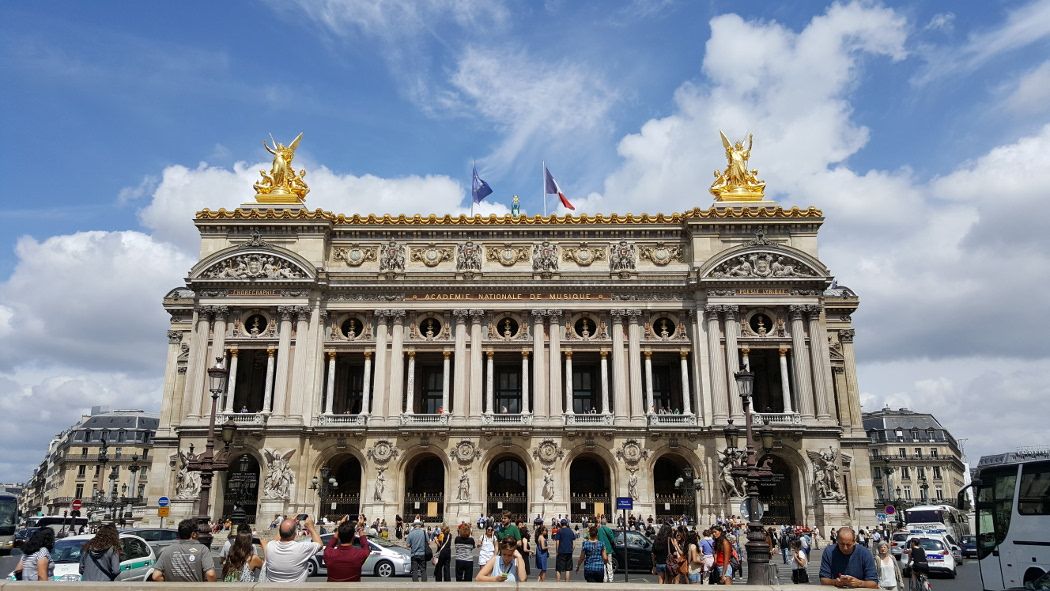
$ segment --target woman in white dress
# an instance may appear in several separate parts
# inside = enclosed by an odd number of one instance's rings
[[[881,542],[878,546],[878,552],[876,558],[876,563],[879,581],[879,585],[881,589],[892,591],[903,591],[904,587],[903,583],[904,581],[898,562],[893,556],[890,550],[889,544],[885,542]]]

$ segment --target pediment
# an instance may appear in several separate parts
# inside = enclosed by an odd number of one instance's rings
[[[829,275],[827,268],[818,260],[805,252],[789,247],[773,244],[763,244],[738,247],[720,253],[701,268],[699,274],[701,279],[722,281],[729,280],[759,280],[826,279]]]
[[[308,280],[313,278],[314,274],[308,261],[290,250],[265,244],[258,245],[240,245],[215,253],[198,263],[190,273],[191,279],[238,281],[257,281]]]

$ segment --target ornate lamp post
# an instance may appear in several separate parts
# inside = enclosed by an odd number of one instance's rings
[[[694,513],[691,517],[694,521],[694,525],[700,524],[700,508],[697,499],[698,494],[703,490],[703,482],[699,477],[694,478],[694,473],[692,467],[687,467],[683,469],[683,476],[676,479],[675,483],[675,487],[680,489],[687,494],[693,494],[694,504]]]
[[[201,484],[198,517],[198,539],[206,545],[210,545],[211,537],[209,525],[210,493],[214,473],[226,471],[228,467],[228,451],[236,432],[236,424],[230,419],[221,426],[221,437],[225,448],[219,453],[215,453],[215,424],[218,399],[226,390],[229,373],[224,365],[222,357],[216,357],[216,365],[207,370],[211,395],[211,407],[205,453],[194,455],[192,443],[188,455],[187,470],[201,472]]]
[[[321,467],[320,472],[320,478],[314,476],[311,481],[310,489],[318,491],[319,504],[318,517],[322,515],[326,507],[324,507],[326,500],[330,495],[332,491],[338,488],[339,484],[336,478],[332,476],[329,467],[326,465]]]
[[[748,369],[736,372],[735,377],[742,403],[745,420],[746,445],[744,457],[738,460],[732,468],[732,476],[744,478],[747,484],[747,498],[746,503],[748,523],[747,562],[748,585],[770,585],[770,551],[766,541],[762,522],[763,506],[759,496],[759,485],[773,475],[767,463],[759,466],[750,405],[754,376]],[[726,445],[731,449],[737,450],[740,429],[731,423],[725,430]],[[766,423],[758,431],[763,450],[770,450],[773,445],[774,433]]]

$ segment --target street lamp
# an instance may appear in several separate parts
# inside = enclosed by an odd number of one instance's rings
[[[224,445],[224,450],[218,454],[215,453],[215,424],[218,398],[226,391],[229,373],[224,364],[224,358],[216,356],[216,364],[207,370],[212,402],[205,451],[201,454],[192,454],[192,447],[187,464],[187,470],[201,472],[201,484],[198,517],[198,539],[208,546],[212,540],[209,526],[209,514],[210,492],[214,473],[228,470],[228,449],[234,438],[236,431],[236,426],[231,419],[222,425],[220,435]]]
[[[322,466],[320,470],[320,479],[316,476],[312,477],[310,489],[318,491],[319,505],[318,517],[323,514],[325,501],[330,495],[332,491],[338,488],[339,484],[336,478],[332,475],[328,466]]]
[[[767,462],[760,466],[758,462],[758,456],[751,409],[751,399],[753,391],[754,375],[748,368],[734,374],[745,418],[745,439],[746,445],[744,458],[736,460],[732,468],[732,476],[746,479],[747,487],[748,530],[747,539],[748,585],[766,585],[770,583],[770,549],[766,542],[764,529],[761,521],[763,509],[759,496],[759,485],[773,476]],[[763,423],[758,430],[759,443],[766,452],[774,445],[774,433],[769,425]],[[738,450],[739,429],[730,421],[724,432],[727,445],[732,450]]]
[[[685,467],[683,470],[683,476],[676,479],[674,484],[676,488],[681,489],[684,494],[693,494],[694,515],[690,516],[695,520],[693,524],[700,524],[699,513],[700,508],[697,499],[697,494],[703,490],[703,481],[698,477],[694,477],[694,473],[692,467]]]

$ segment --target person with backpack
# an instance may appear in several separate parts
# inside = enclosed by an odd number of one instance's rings
[[[613,556],[615,543],[614,539],[615,535],[614,531],[609,527],[607,518],[603,516],[598,529],[598,539],[602,544],[606,554],[604,582],[611,583],[614,578],[614,571]]]
[[[111,524],[107,524],[100,527],[95,536],[85,544],[81,551],[79,570],[81,577],[81,581],[108,582],[114,581],[120,575],[120,558],[122,550],[117,529]]]

